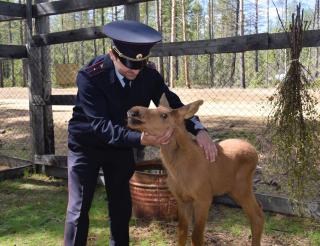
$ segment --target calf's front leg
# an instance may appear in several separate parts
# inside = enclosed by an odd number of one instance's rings
[[[211,200],[203,200],[201,201],[194,201],[193,205],[194,211],[194,225],[192,235],[192,246],[203,246],[204,244],[204,232],[207,219],[211,203]]]
[[[178,201],[178,232],[177,230],[178,236],[178,245],[181,246],[185,246],[187,241],[188,232],[188,228],[189,222],[192,216],[192,211],[191,204],[186,202],[180,201]]]

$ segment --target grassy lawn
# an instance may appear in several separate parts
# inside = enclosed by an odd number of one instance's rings
[[[51,178],[40,175],[32,175],[18,180],[0,182],[0,245],[12,246],[29,245],[55,245],[62,245],[64,221],[67,199],[67,189],[65,181]],[[266,213],[266,224],[262,245],[320,245],[320,222],[309,219],[305,219],[274,214]],[[220,205],[211,210],[205,235],[206,245],[250,245],[250,232],[248,222],[240,209],[230,208]],[[176,222],[167,222],[147,221],[132,219],[130,228],[131,234],[131,245],[159,246],[175,244],[175,234]],[[91,222],[88,241],[88,245],[108,245],[108,220],[106,208],[106,196],[103,188],[98,186],[91,212]]]

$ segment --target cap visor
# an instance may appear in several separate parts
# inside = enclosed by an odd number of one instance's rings
[[[128,68],[133,69],[141,69],[146,66],[147,60],[139,61],[131,61],[121,57],[119,57],[121,62]]]

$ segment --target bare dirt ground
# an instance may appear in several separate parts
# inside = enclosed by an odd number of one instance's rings
[[[198,113],[205,125],[218,131],[235,127],[241,128],[242,127],[256,129],[258,121],[262,121],[267,114],[266,106],[267,107],[268,98],[272,95],[273,91],[265,89],[249,89],[245,90],[239,89],[175,89],[174,91],[180,96],[183,102],[187,103],[196,100],[201,99],[205,102]],[[26,88],[0,88],[0,146],[8,152],[17,151],[13,146],[22,146],[18,152],[27,152],[30,148],[30,133],[28,105],[28,92]],[[71,116],[72,106],[53,106],[53,112],[55,131],[56,154],[66,154],[67,123]],[[53,89],[52,94],[76,94],[76,88],[69,88],[67,89]]]
[[[9,167],[8,166],[2,165],[0,163],[0,171],[9,169]]]

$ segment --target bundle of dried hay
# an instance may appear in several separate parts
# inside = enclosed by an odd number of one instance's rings
[[[291,61],[289,69],[285,77],[278,86],[272,104],[273,110],[268,120],[268,128],[271,134],[273,145],[273,158],[279,166],[276,167],[281,173],[286,174],[288,186],[291,196],[296,201],[303,202],[306,198],[315,197],[315,193],[319,187],[317,187],[316,182],[319,177],[319,148],[319,125],[317,119],[319,119],[315,107],[317,103],[312,94],[312,87],[306,76],[306,70],[299,60],[300,54],[302,50],[303,36],[303,32],[308,28],[308,23],[303,21],[303,9],[302,12],[300,3],[297,7],[297,13],[292,15],[292,22],[287,33],[290,43],[290,49]]]

